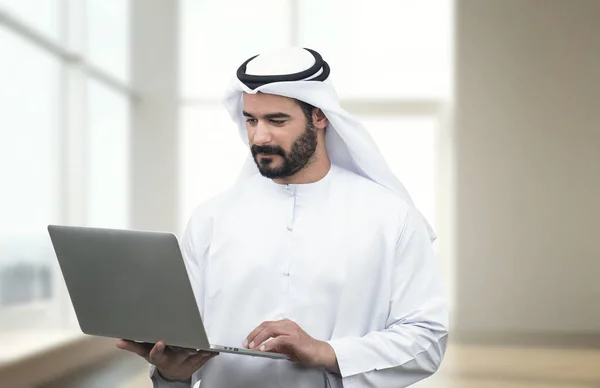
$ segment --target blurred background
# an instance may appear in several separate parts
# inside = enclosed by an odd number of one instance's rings
[[[193,207],[232,184],[247,152],[219,99],[241,61],[264,50],[289,45],[316,48],[331,65],[333,81],[345,108],[364,122],[392,167],[439,234],[436,248],[451,300],[451,347],[438,374],[416,385],[423,387],[600,387],[600,247],[596,240],[600,226],[600,0],[25,0],[0,0],[0,387],[151,387],[145,362],[116,350],[114,341],[82,336],[46,231],[48,223],[167,230],[180,234]]]

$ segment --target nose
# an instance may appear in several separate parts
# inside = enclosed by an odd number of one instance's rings
[[[267,127],[267,126],[260,122],[256,125],[253,137],[253,143],[257,145],[264,145],[269,143],[272,141],[272,137],[270,132]]]

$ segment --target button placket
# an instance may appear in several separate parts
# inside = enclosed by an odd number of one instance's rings
[[[294,229],[294,223],[296,207],[297,194],[294,188],[288,185],[284,186],[284,190],[290,202],[290,206],[287,218],[286,228],[288,233],[288,247],[281,270],[282,300],[284,304],[282,309],[287,315],[290,310],[290,298],[289,294],[290,290],[291,274],[291,263],[293,259],[294,252],[293,243],[293,234],[291,233]]]
[[[293,202],[292,205],[292,209],[290,217],[286,227],[289,232],[292,232],[294,228],[294,218],[296,206],[296,193],[295,188],[288,185],[286,185],[285,188],[287,194],[292,197]]]

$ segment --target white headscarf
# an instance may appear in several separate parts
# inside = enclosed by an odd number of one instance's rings
[[[224,104],[232,119],[236,123],[241,137],[245,144],[249,146],[245,121],[243,114],[243,93],[255,94],[259,92],[283,96],[300,100],[321,109],[329,121],[326,133],[326,146],[329,158],[333,164],[356,173],[389,189],[414,206],[412,199],[404,186],[392,172],[373,139],[363,125],[341,108],[338,96],[329,78],[322,80],[310,80],[328,77],[329,67],[315,51],[301,48],[288,48],[259,55],[248,60],[240,69],[237,76],[233,78],[225,95]],[[259,172],[250,152],[238,179],[244,179]],[[245,74],[256,79],[264,78],[265,84],[258,83],[247,86],[248,81],[240,81],[240,74]],[[293,74],[301,74],[311,67],[316,71],[299,80],[289,80]],[[435,233],[426,219],[422,216],[427,227],[432,241],[436,239]],[[319,67],[314,65],[320,61]]]

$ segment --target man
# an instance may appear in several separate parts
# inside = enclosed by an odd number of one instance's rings
[[[250,150],[249,159],[233,188],[199,206],[190,218],[182,243],[186,265],[211,343],[289,354],[290,361],[225,354],[207,356],[194,351],[172,352],[161,341],[151,349],[121,340],[118,346],[144,356],[153,366],[151,375],[156,387],[188,387],[200,381],[201,387],[406,387],[436,372],[446,351],[448,318],[445,297],[432,246],[435,236],[400,183],[393,175],[365,129],[341,108],[329,79],[330,68],[318,53],[310,49],[291,48],[255,56],[241,65],[226,98],[226,106]]]

